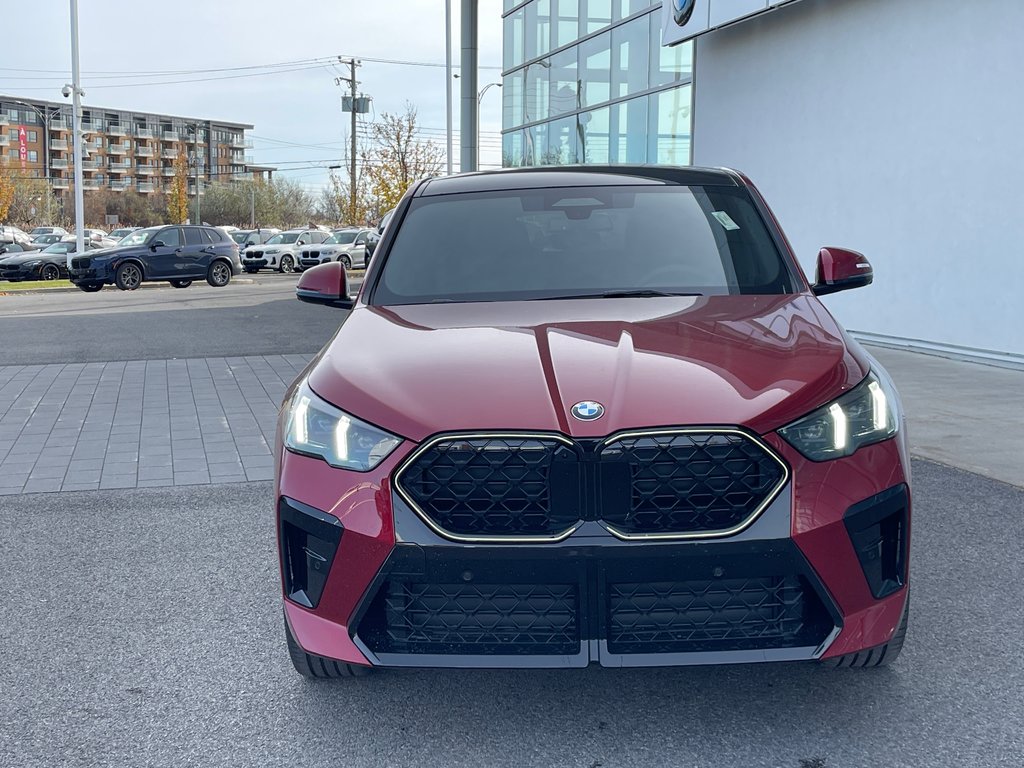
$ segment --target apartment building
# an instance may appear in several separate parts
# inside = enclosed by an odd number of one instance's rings
[[[87,191],[105,189],[116,191],[134,190],[145,195],[160,191],[174,177],[174,164],[180,153],[185,153],[190,168],[189,194],[195,194],[196,162],[199,177],[207,182],[244,179],[268,174],[274,169],[253,166],[246,152],[253,144],[245,134],[253,125],[88,106],[82,110],[83,150],[83,189]],[[55,191],[60,192],[71,188],[74,174],[73,156],[72,111],[71,104],[0,95],[0,153],[28,175],[50,179]]]

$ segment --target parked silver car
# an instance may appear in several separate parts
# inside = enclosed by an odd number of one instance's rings
[[[301,251],[300,265],[305,269],[323,263],[334,261],[342,262],[346,269],[365,268],[380,236],[371,229],[352,229],[337,230],[322,245],[305,248]]]
[[[285,273],[294,272],[299,266],[300,253],[303,246],[322,244],[328,237],[330,233],[315,229],[292,229],[274,235],[263,244],[250,246],[243,252],[241,260],[243,269],[250,274],[266,268]]]

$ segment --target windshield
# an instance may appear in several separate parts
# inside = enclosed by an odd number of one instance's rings
[[[238,244],[243,244],[248,241],[250,234],[248,231],[237,231],[230,233],[230,237]]]
[[[72,242],[59,242],[51,245],[41,251],[40,253],[44,253],[65,254],[76,249],[76,243]]]
[[[293,243],[299,238],[299,233],[282,233],[272,236],[266,243],[266,245],[285,244]]]
[[[119,241],[118,245],[128,246],[133,245],[145,245],[160,228],[148,228],[134,231],[128,234]]]
[[[336,233],[323,242],[325,245],[330,244],[351,244],[358,233],[355,231],[347,231],[345,232],[340,232]]]
[[[110,233],[110,237],[115,238],[120,238],[125,236],[133,231],[133,230],[125,228],[126,229],[117,229]]]
[[[414,304],[447,301],[499,301],[639,295],[783,294],[795,291],[794,279],[746,191],[735,187],[627,186],[541,189],[459,194],[414,199],[401,225],[373,295],[373,304]]]

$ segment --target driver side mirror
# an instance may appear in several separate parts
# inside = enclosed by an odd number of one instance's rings
[[[854,288],[870,285],[873,281],[873,271],[871,265],[863,254],[854,251],[833,247],[821,248],[817,260],[815,284],[810,287],[816,296],[822,296]]]
[[[296,287],[296,296],[300,301],[345,309],[351,309],[354,305],[354,300],[349,294],[349,288],[347,274],[343,265],[339,262],[330,262],[307,269],[302,272]]]
[[[157,240],[151,243],[150,249],[155,251],[158,248],[162,248],[167,246],[162,240]]]

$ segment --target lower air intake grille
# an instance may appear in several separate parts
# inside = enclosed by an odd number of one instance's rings
[[[372,650],[379,653],[463,654],[478,655],[574,654],[579,652],[579,637],[577,588],[573,585],[507,585],[427,584],[391,581],[385,585],[378,602],[377,628],[365,639]]]
[[[833,625],[825,607],[801,576],[784,576],[653,583],[623,583],[610,585],[608,599],[608,640],[612,653],[669,653],[771,649],[813,646],[821,642]]]

